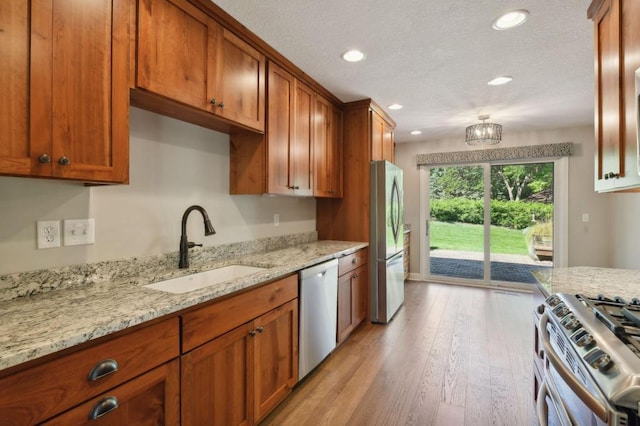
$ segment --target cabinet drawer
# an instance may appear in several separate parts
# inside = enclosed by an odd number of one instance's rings
[[[182,318],[182,349],[184,353],[237,327],[289,301],[298,297],[298,275],[292,275],[285,278],[232,297],[186,314]]]
[[[5,424],[32,424],[40,422],[69,408],[98,395],[138,375],[179,355],[179,327],[178,318],[173,318],[168,320],[73,353],[63,357],[12,375],[0,380],[0,411]],[[103,364],[102,372],[107,374],[92,380],[88,377],[92,371],[98,371],[101,363]],[[117,371],[112,368],[113,360],[117,366]]]
[[[349,255],[344,256],[339,259],[339,275],[342,275],[351,271],[357,268],[362,265],[367,263],[367,257],[368,249],[362,249]]]
[[[95,424],[94,419],[100,424],[119,425],[178,425],[180,417],[179,392],[180,388],[179,371],[179,360],[175,359],[111,390],[44,423],[45,426],[62,425],[74,425]]]

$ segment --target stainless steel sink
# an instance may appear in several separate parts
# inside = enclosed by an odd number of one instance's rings
[[[241,265],[229,265],[224,267],[171,279],[146,285],[144,287],[176,294],[180,294],[200,289],[236,279],[266,270],[267,268],[256,267]]]

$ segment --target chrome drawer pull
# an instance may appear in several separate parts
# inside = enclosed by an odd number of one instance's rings
[[[110,396],[103,399],[94,405],[89,414],[89,420],[94,420],[105,415],[119,407],[118,400],[115,396]]]
[[[93,367],[89,374],[88,379],[91,381],[95,381],[110,374],[115,373],[118,369],[118,364],[115,360],[111,359],[107,359],[100,362]]]

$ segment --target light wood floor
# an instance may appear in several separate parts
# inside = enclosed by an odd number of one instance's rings
[[[302,383],[294,390],[293,394],[264,421],[263,425],[508,425],[533,425],[532,378],[533,329],[532,324],[532,296],[526,293],[407,281],[404,306],[387,326],[368,324],[362,326]]]

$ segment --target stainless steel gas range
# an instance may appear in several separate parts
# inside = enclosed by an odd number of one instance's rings
[[[534,365],[535,381],[534,395],[539,423],[543,425],[603,425],[640,426],[640,300],[625,301],[619,298],[591,297],[560,293],[547,298],[538,308],[536,313],[539,320],[536,330],[535,359]]]

